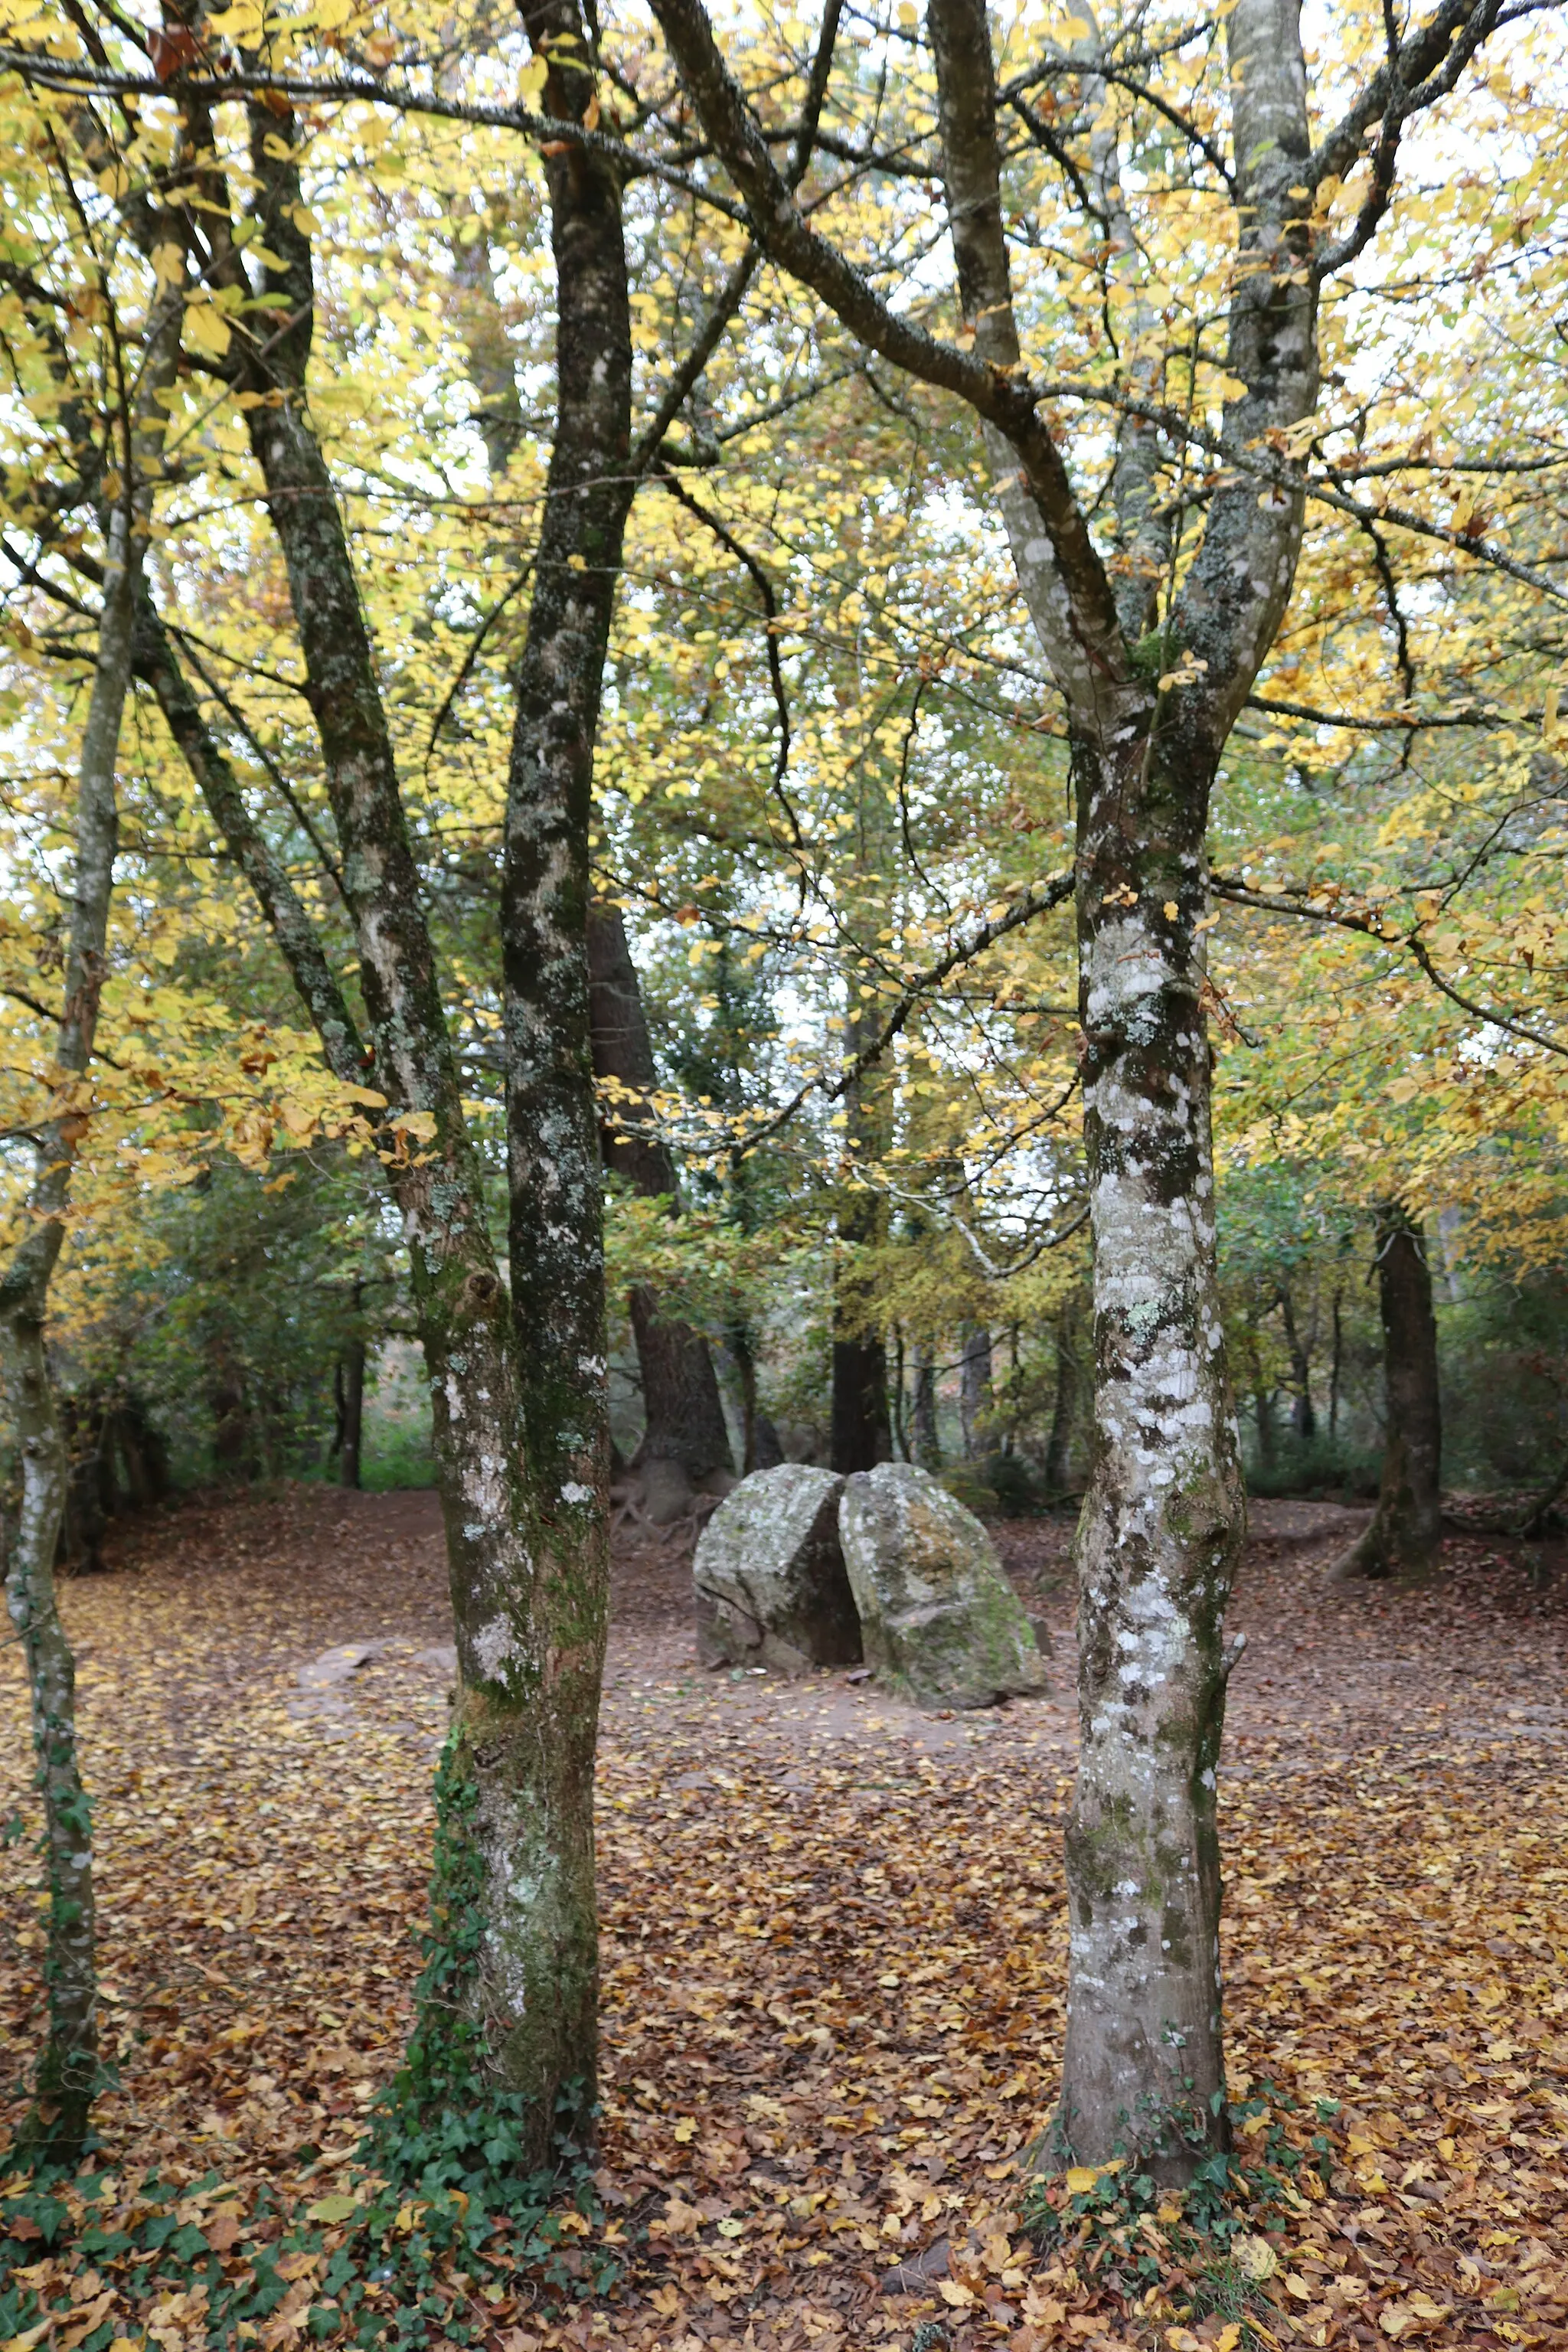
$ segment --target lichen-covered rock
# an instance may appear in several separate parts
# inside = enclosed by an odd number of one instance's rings
[[[744,1477],[716,1510],[697,1544],[693,1572],[699,1654],[706,1665],[755,1664],[797,1674],[813,1666],[858,1663],[862,1654],[859,1624],[839,1545],[837,1511],[844,1480],[825,1469],[788,1463]]]
[[[850,1586],[858,1610],[865,1657],[886,1682],[922,1705],[969,1708],[1041,1689],[1046,1677],[1035,1631],[1002,1571],[982,1524],[931,1475],[910,1465],[886,1464],[846,1480],[838,1514],[840,1543]]]

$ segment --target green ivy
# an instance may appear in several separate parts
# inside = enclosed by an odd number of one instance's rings
[[[472,2000],[482,1934],[480,1857],[470,1831],[478,1794],[449,1739],[436,1779],[437,1818],[428,1929],[422,1936],[416,2030],[399,2073],[379,2103],[343,2190],[290,2210],[264,2189],[235,2245],[219,2256],[198,2224],[177,2220],[176,2207],[225,2187],[219,2173],[186,2187],[145,2180],[117,2215],[103,2176],[38,2178],[0,2201],[0,2343],[47,2320],[40,2297],[15,2273],[71,2241],[82,2262],[112,2277],[127,2300],[205,2288],[206,2341],[229,2352],[276,2309],[289,2290],[278,2266],[294,2252],[322,2255],[305,2331],[316,2342],[331,2336],[369,2352],[405,2352],[441,2338],[459,2346],[479,2342],[493,2325],[483,2309],[526,2281],[542,2309],[610,2293],[621,2274],[620,2257],[595,2241],[601,2221],[586,2158],[562,2137],[551,2169],[524,2171],[528,2102],[487,2080]],[[109,2322],[84,2339],[79,2352],[105,2352],[118,2327]],[[574,2111],[572,2085],[561,2100],[563,2115]]]
[[[1288,2135],[1279,2116],[1299,2113],[1293,2102],[1265,2083],[1247,2100],[1228,2105],[1233,2139],[1260,2116],[1270,2119],[1245,2160],[1229,2149],[1205,2156],[1185,2189],[1173,2192],[1131,2161],[1092,2168],[1093,2184],[1070,2189],[1071,2173],[1037,2180],[1025,2194],[1022,2210],[1025,2229],[1041,2252],[1068,2257],[1093,2272],[1110,2264],[1140,2290],[1154,2285],[1175,2265],[1191,2280],[1192,2318],[1208,2315],[1245,2319],[1254,2285],[1232,2260],[1235,2242],[1241,2236],[1283,2232],[1285,2209],[1301,2204],[1296,2182],[1305,2167],[1315,2169],[1326,2184],[1333,2161],[1331,2141],[1321,2127],[1304,2147]],[[1335,2102],[1318,2101],[1314,2119],[1322,2127],[1338,2113]],[[1180,2206],[1179,2219],[1167,2218],[1172,2204]]]

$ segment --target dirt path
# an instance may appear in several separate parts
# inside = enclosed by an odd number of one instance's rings
[[[979,1717],[926,1717],[827,1674],[800,1685],[696,1668],[681,1551],[651,1544],[618,1556],[601,1775],[605,2042],[603,2192],[628,2226],[655,2223],[626,2297],[572,2340],[647,2347],[903,2345],[920,2315],[940,2309],[957,2344],[1141,2341],[1131,2305],[1116,2335],[1101,2283],[1083,2282],[1084,2309],[997,2285],[986,2313],[885,2292],[889,2266],[1006,2210],[1023,2150],[1050,2116],[1066,1990],[1060,1836],[1073,1760],[1072,1637],[1064,1527],[1033,1522],[998,1530],[1011,1573],[1055,1629],[1048,1693]],[[1279,2341],[1564,2342],[1565,1904],[1563,1595],[1474,1539],[1453,1543],[1445,1577],[1420,1593],[1327,1586],[1322,1570],[1360,1519],[1326,1505],[1261,1505],[1233,1613],[1249,1645],[1234,1684],[1224,1783],[1233,2079],[1340,2101],[1333,2191],[1311,2213],[1276,2317]],[[404,2036],[429,1844],[428,1780],[451,1675],[435,1500],[301,1488],[217,1507],[186,1507],[142,1532],[118,1574],[68,1589],[88,1770],[96,1794],[110,2038],[122,2077],[103,2105],[104,2162],[320,2190],[350,2161],[363,2113]],[[11,1863],[0,1932],[1,2071],[14,2080],[34,2044],[40,1990],[28,1871]],[[16,1650],[0,1654],[8,1807],[31,1805]],[[497,2332],[500,2352],[525,2352],[541,2325],[525,2294]]]

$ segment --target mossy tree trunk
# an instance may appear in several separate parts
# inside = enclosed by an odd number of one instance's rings
[[[69,2165],[82,2155],[99,2071],[90,1811],[78,1755],[73,1656],[58,1612],[55,1570],[71,1468],[44,1343],[49,1289],[64,1239],[74,1160],[93,1112],[91,1069],[104,977],[119,827],[116,769],[124,712],[132,680],[134,616],[163,457],[167,396],[178,365],[184,306],[179,295],[159,285],[137,345],[116,346],[122,373],[103,447],[96,445],[77,395],[63,383],[62,420],[76,440],[83,481],[91,487],[105,542],[94,668],[79,758],[74,812],[75,856],[54,1057],[56,1087],[39,1129],[25,1234],[0,1272],[0,1380],[16,1451],[16,1507],[5,1533],[5,1604],[26,1664],[48,1874],[47,1942],[47,2037],[15,2155],[18,2161]]]
[[[311,257],[288,110],[256,106],[250,126],[261,292],[278,299],[289,324],[265,349],[214,366],[253,398],[244,412],[286,568],[336,837],[337,868],[357,948],[363,1036],[286,871],[249,814],[147,599],[139,609],[138,661],[278,939],[335,1073],[384,1096],[384,1160],[402,1224],[430,1390],[462,1693],[445,1789],[447,1865],[464,1888],[465,1918],[447,1925],[464,1958],[459,1980],[447,1969],[416,2036],[415,2096],[483,2098],[442,2068],[459,2042],[523,2115],[523,2159],[543,2161],[561,2133],[587,2133],[596,2090],[596,1931],[593,1878],[592,1764],[604,1633],[606,1434],[600,1199],[587,1042],[585,965],[587,795],[605,636],[629,485],[615,473],[626,452],[629,365],[616,178],[600,169],[586,190],[555,173],[552,203],[588,223],[587,245],[620,276],[605,313],[603,279],[579,268],[572,217],[555,221],[563,272],[562,414],[518,697],[520,745],[543,740],[548,784],[531,795],[514,756],[503,910],[515,1297],[507,1297],[485,1216],[480,1171],[466,1121],[374,660],[335,490],[311,426],[305,383],[314,305]],[[551,45],[552,103],[587,111],[592,77],[558,49],[586,57],[586,27],[570,7],[529,24],[535,42]],[[230,202],[220,179],[207,174],[208,221]],[[589,513],[565,486],[593,476]],[[239,283],[244,265],[231,242],[219,261]],[[623,421],[604,415],[603,378]]]
[[[55,1569],[70,1476],[68,1452],[46,1354],[45,1331],[50,1282],[63,1244],[72,1161],[91,1106],[90,1067],[103,980],[118,829],[115,761],[131,675],[132,612],[146,525],[127,491],[110,516],[98,648],[75,800],[76,857],[55,1059],[60,1079],[40,1134],[26,1234],[0,1275],[0,1376],[15,1453],[16,1503],[6,1529],[5,1605],[26,1665],[48,1886],[45,1978],[48,2004],[47,2038],[35,2074],[34,2103],[20,2129],[14,2162],[72,2165],[84,2150],[99,2071],[90,1810],[79,1767],[75,1707],[74,1658],[58,1611]]]

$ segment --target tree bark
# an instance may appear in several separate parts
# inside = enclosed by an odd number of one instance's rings
[[[1317,1422],[1310,1384],[1310,1363],[1309,1351],[1297,1326],[1292,1295],[1288,1285],[1281,1288],[1280,1300],[1283,1325],[1295,1388],[1291,1416],[1292,1426],[1298,1438],[1309,1443],[1316,1434]],[[1313,1339],[1317,1316],[1313,1316]]]
[[[334,1383],[337,1421],[333,1449],[338,1460],[340,1486],[357,1491],[362,1486],[363,1411],[366,1348],[362,1335],[347,1342],[336,1363]]]
[[[1341,1579],[1430,1574],[1439,1562],[1441,1529],[1441,1422],[1438,1361],[1431,1277],[1423,1228],[1398,1202],[1384,1202],[1378,1206],[1375,1228],[1380,1309],[1384,1343],[1386,1423],[1379,1496],[1372,1524],[1332,1571]]]
[[[928,1342],[922,1342],[916,1348],[911,1416],[911,1453],[916,1465],[933,1472],[941,1467],[941,1450],[937,1414],[936,1380],[934,1353]]]
[[[593,765],[609,628],[634,479],[630,460],[632,356],[620,173],[602,153],[576,147],[545,157],[557,293],[556,418],[526,638],[515,679],[515,715],[505,816],[500,916],[506,1039],[510,1248],[519,1350],[519,1402],[539,1500],[537,1581],[543,1605],[534,1687],[539,1755],[512,1774],[503,1836],[515,1874],[541,1884],[549,1900],[520,1957],[516,2034],[531,2032],[532,1978],[550,1985],[557,2014],[558,2091],[574,2136],[590,2137],[596,2082],[598,1974],[593,1840],[593,1769],[607,1605],[609,1443],[601,1164],[593,1071],[588,946]],[[574,0],[520,0],[529,40],[548,68],[543,102],[559,120],[597,115],[593,28]],[[477,1753],[489,1735],[486,1716],[475,1714],[471,1735]]]
[[[960,1402],[963,1451],[966,1460],[982,1459],[994,1450],[992,1342],[989,1330],[978,1325],[966,1326],[963,1341],[960,1375]]]
[[[595,1077],[616,1088],[615,1112],[601,1123],[601,1143],[605,1165],[644,1197],[679,1202],[679,1177],[668,1148],[649,1124],[647,1105],[658,1085],[657,1069],[639,985],[619,908],[600,899],[589,908],[588,946],[593,1062]],[[660,1318],[652,1286],[637,1284],[630,1293],[629,1307],[644,1397],[646,1428],[633,1466],[657,1458],[676,1462],[694,1486],[716,1470],[732,1470],[733,1459],[710,1350],[703,1336],[679,1318]]]
[[[110,515],[99,641],[75,799],[76,860],[56,1054],[59,1083],[40,1135],[26,1233],[0,1276],[0,1381],[18,1459],[20,1498],[8,1531],[5,1603],[28,1673],[33,1738],[44,1811],[49,1902],[47,1937],[47,2035],[35,2077],[33,2105],[21,2128],[12,2158],[32,2164],[74,2164],[83,2150],[99,2073],[90,1811],[78,1756],[73,1655],[58,1612],[55,1566],[69,1479],[68,1453],[46,1356],[45,1329],[49,1286],[64,1238],[71,1166],[90,1101],[89,1071],[102,986],[118,832],[116,763],[125,701],[130,688],[132,609],[151,505],[150,466],[139,488],[128,481]],[[147,399],[172,378],[178,317],[166,310],[162,332],[153,324],[145,358]]]
[[[441,1826],[447,1865],[476,1880],[478,1949],[418,2022],[421,2049],[452,2048],[453,1998],[477,2029],[484,2069],[526,2112],[525,2161],[547,2161],[560,2131],[588,2132],[596,2078],[596,1935],[593,1885],[591,1767],[604,1629],[605,1464],[600,1208],[587,1046],[585,963],[586,771],[579,696],[547,684],[550,663],[563,664],[574,687],[595,640],[574,646],[569,618],[582,562],[584,592],[608,614],[599,567],[619,551],[588,518],[580,540],[566,545],[560,475],[584,460],[570,411],[599,394],[570,320],[572,177],[552,176],[563,284],[562,415],[519,704],[521,739],[542,707],[569,709],[577,733],[568,841],[536,824],[542,905],[565,898],[557,935],[527,929],[531,878],[523,869],[516,762],[508,822],[505,966],[515,1298],[507,1299],[486,1222],[481,1172],[466,1124],[374,662],[333,486],[311,430],[304,388],[315,293],[289,110],[252,108],[251,152],[263,285],[288,321],[230,380],[257,395],[244,412],[284,560],[341,857],[341,889],[353,929],[369,1044],[364,1045],[290,880],[252,822],[149,611],[142,647],[165,715],[263,908],[337,1075],[384,1097],[384,1158],[408,1251],[415,1310],[428,1371],[461,1685]],[[552,102],[589,104],[589,76],[552,53]],[[538,41],[585,40],[570,11],[529,27]],[[586,210],[601,218],[607,189],[618,243],[618,190],[601,174]],[[624,490],[604,461],[593,472],[624,513]],[[611,431],[600,458],[625,447]]]
[[[1065,1496],[1071,1489],[1071,1450],[1078,1420],[1082,1369],[1076,1314],[1070,1300],[1058,1309],[1055,1324],[1056,1375],[1051,1422],[1047,1444],[1045,1475],[1047,1493],[1054,1497]]]

